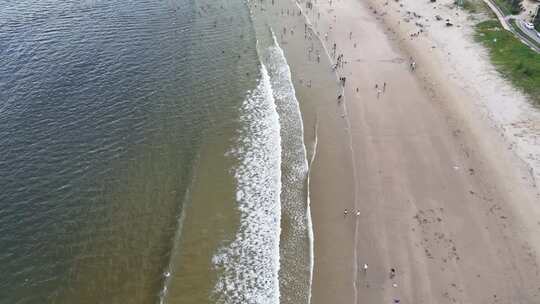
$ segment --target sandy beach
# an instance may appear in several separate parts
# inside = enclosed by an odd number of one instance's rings
[[[311,8],[304,2],[295,4],[285,0],[266,5],[270,25],[284,29],[279,38],[291,68],[303,114],[308,151],[314,158],[311,169],[311,200],[315,240],[315,259],[312,298],[313,303],[416,303],[540,303],[540,273],[538,252],[540,248],[540,199],[536,186],[538,151],[534,126],[538,113],[529,106],[525,98],[499,76],[490,65],[483,50],[470,39],[470,18],[464,12],[453,9],[449,2],[433,4],[414,1],[361,1],[355,0],[319,1]],[[458,25],[449,30],[435,21],[435,14],[447,14]],[[342,66],[334,71],[331,67],[342,53]],[[415,61],[415,72],[411,71],[410,62]],[[346,77],[345,86],[340,83],[339,77]]]

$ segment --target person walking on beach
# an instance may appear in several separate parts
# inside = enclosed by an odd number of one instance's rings
[[[410,67],[411,71],[414,71],[416,66],[416,64],[412,56],[410,58]]]
[[[384,82],[383,87],[383,92],[385,92],[386,88],[386,82]]]
[[[382,92],[380,89],[377,89],[377,99],[379,99]]]
[[[346,208],[344,211],[344,217],[346,217],[348,213],[348,211]],[[341,97],[341,94],[338,98],[338,101]]]
[[[390,279],[393,279],[396,275],[396,270],[395,268],[391,268],[390,273]]]
[[[368,266],[368,265],[369,264],[365,263],[364,262],[363,269],[364,274],[367,274]]]

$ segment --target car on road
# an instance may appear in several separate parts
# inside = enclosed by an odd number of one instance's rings
[[[536,34],[540,39],[540,32],[536,32]]]
[[[524,26],[529,29],[532,30],[534,29],[534,25],[533,24],[528,22],[524,22]]]

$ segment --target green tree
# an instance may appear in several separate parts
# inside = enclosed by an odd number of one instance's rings
[[[537,9],[533,22],[534,25],[537,31],[540,31],[540,6],[538,6]]]
[[[521,12],[522,8],[521,2],[524,0],[506,0],[510,3],[511,9],[511,13],[514,14],[518,14]]]

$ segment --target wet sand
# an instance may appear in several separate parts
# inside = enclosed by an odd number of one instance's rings
[[[308,151],[317,137],[316,153],[311,169],[311,197],[315,242],[315,263],[312,296],[312,303],[391,303],[398,298],[403,303],[540,303],[540,273],[538,253],[540,246],[540,199],[525,163],[517,157],[487,117],[475,107],[476,97],[448,78],[449,62],[435,57],[432,49],[409,39],[409,29],[401,25],[401,14],[384,13],[385,2],[348,0],[318,2],[313,10],[307,9],[305,2],[299,4],[331,54],[335,42],[337,54],[343,54],[345,65],[334,73],[330,67],[332,58],[322,56],[320,64],[308,55],[310,47],[319,48],[318,41],[304,38],[303,16],[282,16],[279,10],[294,7],[288,0],[276,1],[270,23],[295,31],[280,37],[291,68],[303,113]],[[338,77],[346,77],[343,102],[338,104],[336,97],[341,94]],[[413,73],[409,66],[411,55],[418,68]],[[306,86],[306,79],[312,80],[310,88]],[[366,272],[361,268],[364,263],[369,266]],[[396,270],[395,276],[389,275],[392,268]]]

